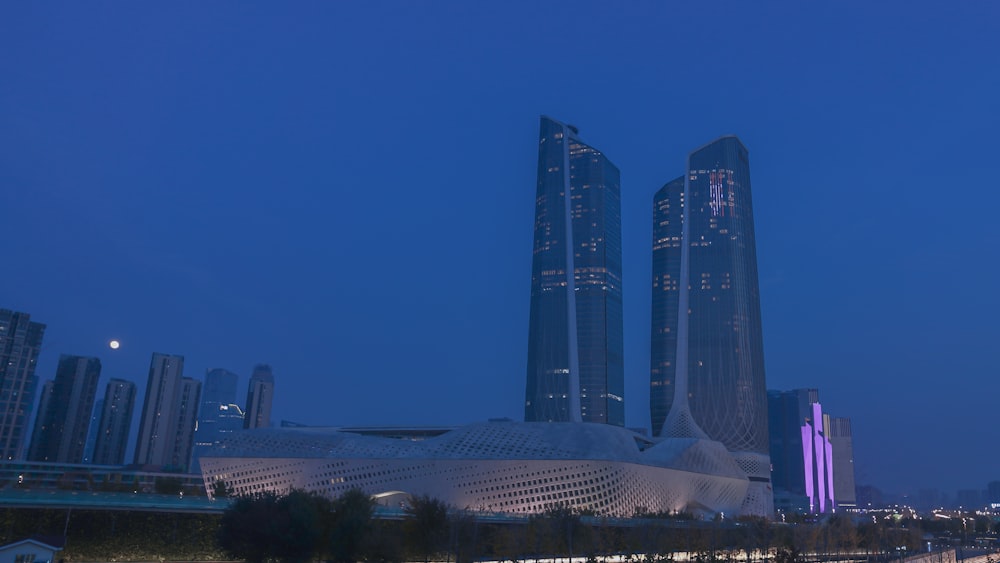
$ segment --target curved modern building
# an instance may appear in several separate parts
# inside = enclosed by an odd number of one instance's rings
[[[542,116],[540,130],[531,287],[525,421],[572,421],[595,422],[624,426],[624,386],[620,193],[619,171],[601,151],[581,141],[576,128]]]
[[[207,491],[212,494],[214,482],[222,480],[237,494],[251,494],[266,490],[282,493],[295,488],[335,497],[355,487],[377,498],[396,498],[407,495],[429,495],[457,508],[518,515],[537,513],[556,507],[582,508],[600,514],[625,517],[644,511],[687,511],[698,514],[738,513],[750,482],[721,443],[696,439],[669,439],[654,441],[628,430],[607,424],[492,421],[469,425],[427,437],[404,431],[379,433],[319,428],[260,429],[233,433],[200,461]]]
[[[748,156],[747,150],[736,136],[724,136],[688,154],[687,174],[666,184],[654,197],[653,294],[650,395],[652,423],[655,435],[668,436],[689,431],[692,423],[678,413],[688,408],[693,422],[708,438],[724,443],[749,476],[752,485],[743,513],[769,514],[772,508],[767,423],[767,407],[759,291]],[[687,405],[679,405],[678,393],[681,388]]]

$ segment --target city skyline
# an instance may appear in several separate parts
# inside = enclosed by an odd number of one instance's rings
[[[183,354],[191,374],[222,366],[247,376],[251,365],[267,361],[280,374],[271,419],[317,424],[457,424],[489,417],[523,417],[531,241],[539,113],[572,122],[621,169],[626,425],[649,428],[650,201],[657,188],[683,171],[683,155],[705,140],[736,132],[753,153],[755,215],[768,386],[778,389],[820,388],[826,408],[851,418],[858,482],[907,493],[925,488],[972,489],[994,480],[999,455],[968,439],[968,428],[990,428],[999,384],[990,351],[1000,304],[995,293],[997,234],[973,214],[995,207],[1000,196],[988,188],[1000,79],[987,68],[1000,8],[993,5],[728,5],[724,11],[700,5],[407,5],[381,5],[131,7],[122,11],[67,5],[55,14],[33,5],[5,4],[0,22],[0,70],[9,78],[0,92],[0,227],[8,273],[0,281],[0,304],[48,325],[35,375],[50,378],[62,353],[100,357],[103,375],[136,381],[142,394],[150,353],[160,350]],[[899,461],[920,457],[921,466],[899,473]],[[926,443],[942,449],[927,457]]]

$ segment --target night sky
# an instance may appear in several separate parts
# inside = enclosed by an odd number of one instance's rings
[[[331,2],[256,5],[249,3],[3,3],[0,13],[0,304],[48,325],[37,376],[52,379],[59,353],[98,355],[105,365],[98,396],[110,376],[132,379],[142,394],[152,351],[184,355],[186,376],[202,379],[207,367],[239,372],[241,396],[254,363],[271,363],[276,377],[275,418],[320,425],[448,425],[523,414],[538,120],[541,113],[578,126],[583,140],[602,150],[621,169],[628,426],[647,428],[652,194],[683,171],[687,152],[723,134],[737,134],[750,150],[768,388],[818,387],[825,411],[853,419],[858,482],[901,493],[925,488],[978,489],[1000,477],[998,343],[1000,315],[997,154],[1000,118],[1000,4],[983,2],[637,2],[633,3]]]

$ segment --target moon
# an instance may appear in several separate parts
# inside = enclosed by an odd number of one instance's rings
[[[119,348],[121,343],[117,340],[112,340],[108,343],[110,348],[115,350]]]

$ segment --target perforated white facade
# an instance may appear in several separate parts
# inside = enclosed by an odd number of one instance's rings
[[[750,481],[721,443],[698,438],[670,438],[654,441],[626,429],[604,424],[580,423],[526,423],[504,421],[473,424],[419,441],[358,434],[322,428],[262,429],[237,432],[200,460],[207,492],[211,495],[215,481],[222,480],[237,494],[303,489],[334,497],[353,487],[372,495],[430,495],[458,508],[513,514],[535,513],[562,506],[616,516],[631,516],[640,511],[688,511],[701,514],[739,513]]]

